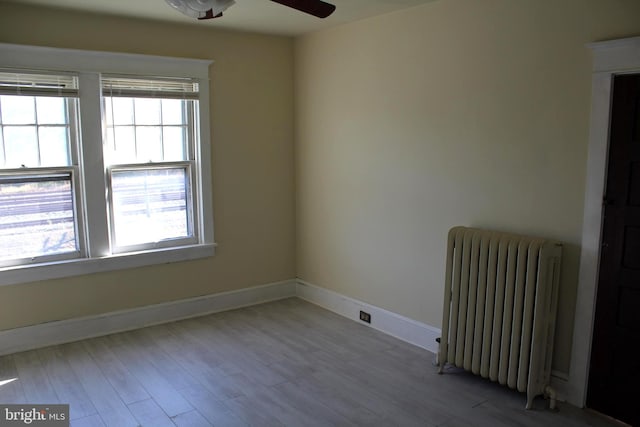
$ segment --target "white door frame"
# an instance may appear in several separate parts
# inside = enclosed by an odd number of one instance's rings
[[[609,129],[613,76],[617,74],[640,72],[640,37],[629,38],[595,43],[588,45],[593,54],[592,99],[584,209],[581,253],[572,350],[569,381],[566,398],[569,402],[580,407],[585,407],[587,391],[599,266],[602,223],[602,202],[604,196],[608,155]]]

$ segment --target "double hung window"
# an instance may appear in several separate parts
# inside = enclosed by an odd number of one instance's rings
[[[208,62],[203,61],[100,53],[27,47],[0,44],[0,282],[11,272],[10,283],[197,258],[213,254],[208,117]],[[92,58],[91,67],[87,67],[87,56]],[[105,70],[94,71],[101,63]]]
[[[197,212],[197,200],[193,196],[193,187],[195,167],[194,146],[196,131],[198,84],[188,80],[148,80],[103,76],[102,84],[106,138],[105,159],[109,189],[110,227],[114,251],[144,249],[150,246],[170,246],[197,242],[194,217]]]
[[[38,261],[49,261],[79,257],[82,245],[82,225],[77,206],[79,198],[79,175],[77,151],[77,123],[78,77],[70,74],[50,74],[0,71],[0,266]]]

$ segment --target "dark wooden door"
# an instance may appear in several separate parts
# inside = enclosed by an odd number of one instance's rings
[[[587,406],[631,424],[640,427],[640,74],[615,76],[614,80],[609,149],[601,256],[587,401]]]

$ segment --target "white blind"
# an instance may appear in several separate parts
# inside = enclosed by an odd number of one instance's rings
[[[104,96],[121,97],[143,97],[162,98],[185,99],[198,99],[198,83],[191,79],[146,78],[144,79],[128,77],[108,76],[102,75],[102,88]]]
[[[72,74],[54,73],[34,73],[27,71],[20,71],[0,70],[0,95],[18,95],[41,96],[55,96],[78,97],[78,77]]]

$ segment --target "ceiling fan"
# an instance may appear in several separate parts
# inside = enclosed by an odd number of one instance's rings
[[[233,0],[164,0],[173,8],[188,16],[199,19],[209,19],[221,17],[226,9],[236,2]],[[272,1],[320,18],[325,18],[332,14],[336,8],[335,5],[319,0],[270,0]]]

